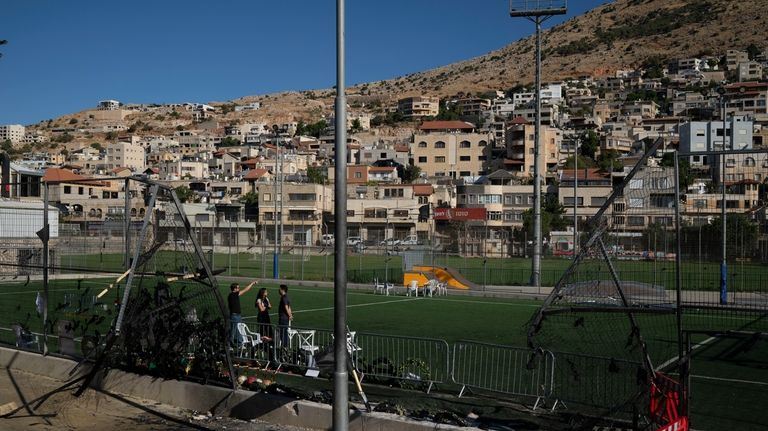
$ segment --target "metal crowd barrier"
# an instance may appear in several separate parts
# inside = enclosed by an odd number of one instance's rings
[[[527,396],[536,397],[535,410],[540,403],[551,396],[554,380],[555,359],[552,353],[544,350],[532,351],[531,349],[492,344],[463,341],[453,344],[452,381],[461,387],[459,398],[468,389],[479,389],[519,396]]]
[[[400,385],[407,388],[422,389],[429,393],[434,385],[444,383],[450,380],[449,365],[450,350],[446,341],[435,339],[382,335],[366,333],[357,333],[354,339],[355,350],[353,356],[353,362],[356,368],[364,373],[367,379],[378,380],[394,380],[399,381]]]

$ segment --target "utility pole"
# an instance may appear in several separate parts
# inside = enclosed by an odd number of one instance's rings
[[[531,21],[535,24],[536,32],[535,77],[535,120],[534,143],[534,173],[533,177],[534,185],[534,245],[530,285],[540,288],[541,260],[542,243],[541,232],[541,189],[542,183],[541,172],[540,149],[541,139],[540,133],[541,123],[541,24],[552,16],[565,14],[567,10],[567,0],[535,0],[509,0],[509,13],[511,17],[524,17]]]

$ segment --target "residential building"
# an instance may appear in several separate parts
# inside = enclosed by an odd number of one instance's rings
[[[506,158],[504,162],[506,169],[518,177],[528,178],[532,177],[534,170],[535,126],[520,116],[508,123],[506,131]],[[556,169],[559,159],[559,150],[562,139],[562,131],[551,127],[542,127],[540,141],[542,145],[540,152],[541,172],[552,171]]]
[[[439,98],[435,97],[418,96],[416,97],[409,97],[398,100],[397,111],[407,118],[411,118],[416,119],[420,118],[437,116],[439,113]]]
[[[748,61],[739,63],[737,70],[738,81],[742,82],[749,81],[755,81],[763,79],[763,64],[753,61]]]
[[[118,167],[126,167],[136,172],[142,172],[146,167],[145,151],[142,146],[124,142],[109,143],[105,146],[106,154],[106,170],[111,170]]]
[[[743,51],[733,50],[727,50],[726,55],[726,71],[736,71],[740,63],[749,61],[749,57],[747,52]]]
[[[422,173],[429,177],[448,177],[455,178],[467,176],[483,175],[486,171],[486,164],[489,154],[489,147],[492,137],[491,132],[481,133],[474,132],[474,124],[458,121],[434,121],[432,122],[424,122],[413,136],[414,141],[411,147],[414,164],[420,167]]]
[[[331,220],[334,206],[333,193],[333,186],[309,183],[295,183],[285,182],[281,184],[282,191],[275,195],[274,188],[274,183],[262,183],[258,185],[258,219],[262,227],[262,234],[266,240],[267,244],[274,244],[275,238],[274,224],[279,219],[281,228],[278,232],[278,237],[283,245],[313,245],[318,244],[322,235],[334,231],[328,228],[324,220]],[[274,211],[277,203],[277,213]]]
[[[0,125],[0,142],[10,141],[11,143],[15,144],[23,142],[25,135],[25,127],[21,125]]]
[[[737,83],[725,86],[726,92],[724,96],[726,103],[726,115],[748,115],[755,116],[768,114],[768,82],[744,82],[742,83]]]
[[[534,198],[533,184],[522,185],[510,172],[499,170],[484,177],[475,184],[457,185],[457,208],[482,208],[486,210],[484,219],[464,222],[466,231],[463,235],[457,236],[459,252],[463,255],[490,256],[500,257],[520,254],[521,244],[515,244],[513,240],[513,229],[523,227],[523,213],[532,207]],[[446,223],[436,222],[435,230],[450,237],[450,230]]]
[[[411,235],[417,235],[420,239],[426,240],[430,231],[429,212],[433,187],[428,184],[411,185],[413,184],[385,185],[380,184],[375,186],[356,185],[348,187],[347,198],[347,217],[348,235],[360,237],[364,242],[370,245],[379,245],[383,240],[391,238],[398,239],[404,239]]]
[[[454,101],[455,105],[462,116],[469,117],[478,117],[485,112],[490,110],[492,104],[490,99],[480,98],[465,98]]]
[[[115,100],[103,100],[98,102],[97,109],[100,110],[105,110],[109,111],[121,109],[120,108],[121,105],[119,101]]]
[[[725,149],[734,149],[739,150],[752,148],[753,123],[745,118],[733,116],[725,122],[725,134],[723,130],[723,121],[697,122],[688,122],[681,125],[680,130],[680,140],[679,151],[685,153],[692,153],[723,150],[725,143]],[[695,154],[690,157],[690,163],[695,166],[708,165],[710,161],[704,153],[700,156]]]
[[[574,220],[574,212],[580,225],[581,225],[595,215],[613,191],[611,175],[596,168],[564,169],[559,172],[559,186],[557,190],[558,201],[566,211],[563,217],[569,221]]]

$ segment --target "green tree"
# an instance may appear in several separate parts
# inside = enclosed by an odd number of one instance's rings
[[[403,176],[402,181],[405,183],[411,183],[419,178],[421,173],[421,169],[418,165],[408,164],[403,170]]]
[[[587,168],[591,168],[595,167],[595,161],[589,158],[579,155],[578,160],[578,168],[580,169]],[[573,155],[566,160],[564,164],[564,169],[573,169],[576,167]]]
[[[117,133],[113,131],[111,131],[106,134],[105,139],[110,140],[115,140],[117,137]]]
[[[613,149],[609,149],[601,152],[597,158],[597,166],[604,172],[609,172],[619,170],[623,168],[623,164],[619,161],[620,155],[618,151]]]
[[[310,183],[319,184],[325,184],[325,177],[321,168],[317,167],[311,167],[313,166],[307,168],[307,178]]]
[[[754,60],[761,54],[761,50],[753,43],[752,43],[746,47],[746,51],[748,55],[749,60]]]
[[[593,160],[595,160],[595,155],[599,146],[599,137],[594,130],[589,130],[580,136],[581,141],[580,150],[581,155],[591,158]]]
[[[75,118],[73,118],[69,120],[69,124],[77,124],[78,122],[79,121]]]
[[[66,143],[70,142],[75,138],[67,132],[65,132],[54,139],[55,142],[62,143]]]
[[[6,140],[1,143],[3,144],[0,144],[0,150],[10,155],[14,153],[15,150],[12,143],[9,139],[6,139]]]
[[[680,185],[680,189],[684,190],[693,183],[695,176],[692,171],[689,161],[685,158],[680,158],[678,162],[678,180]],[[665,153],[661,161],[660,165],[666,167],[674,167],[674,153]]]
[[[565,213],[565,208],[559,202],[556,195],[548,195],[542,196],[541,221],[541,232],[542,238],[548,237],[551,231],[564,230],[569,223],[561,216]],[[523,212],[523,228],[527,233],[528,238],[533,238],[534,216],[533,207]]]
[[[351,133],[355,133],[359,132],[363,130],[360,120],[357,118],[352,121],[352,126],[350,130]]]
[[[183,203],[185,203],[192,200],[194,196],[194,192],[186,185],[181,185],[174,189],[179,199]]]
[[[219,147],[224,147],[239,146],[241,143],[241,141],[231,136],[227,136],[220,141]]]
[[[95,149],[100,152],[103,151],[103,146],[99,143],[97,142],[93,142],[95,143],[90,144],[90,147]]]

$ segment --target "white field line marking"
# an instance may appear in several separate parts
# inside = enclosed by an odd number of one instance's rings
[[[0,295],[6,295],[29,294],[34,294],[38,291],[42,292],[42,285],[39,289],[35,288],[36,289],[30,289],[25,291],[7,292],[0,292]],[[75,288],[65,288],[63,289],[49,289],[49,292],[56,292],[75,291],[79,289]]]
[[[697,349],[702,347],[716,339],[716,337],[711,337],[699,343],[698,343],[691,348],[691,352],[692,352]],[[668,366],[677,361],[678,359],[677,357],[673,357],[656,368],[659,369],[664,369]]]
[[[737,379],[723,378],[707,376],[699,375],[691,375],[691,377],[700,379],[720,381],[738,383],[750,384],[753,385],[768,386],[768,382],[749,381]]]
[[[417,298],[406,298],[397,300],[385,301],[369,303],[362,304],[348,305],[347,308],[373,306],[382,304],[386,304],[399,302],[412,301],[419,299]],[[298,310],[293,312],[294,314],[311,312],[326,311],[333,310],[335,307],[327,307],[323,308],[311,309],[302,310]],[[256,318],[258,316],[248,316],[246,317],[242,317],[243,320]]]
[[[439,301],[454,302],[476,304],[501,305],[506,305],[526,307],[532,307],[539,308],[540,304],[525,304],[514,302],[497,302],[477,301],[473,301],[458,299],[452,299],[436,297],[427,297],[431,300]],[[302,292],[308,292],[332,294],[334,291],[320,291],[312,289],[291,288],[288,292],[293,292],[297,291]],[[350,292],[347,294],[351,295],[370,296],[370,293],[358,292]],[[417,298],[425,298],[421,296]]]

